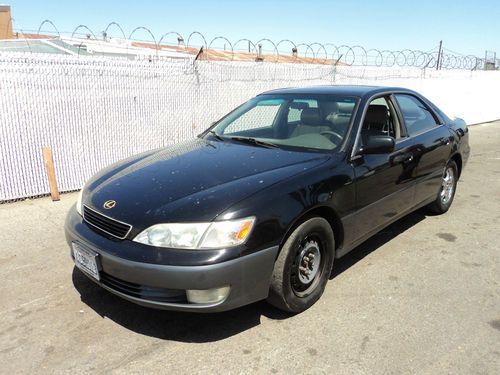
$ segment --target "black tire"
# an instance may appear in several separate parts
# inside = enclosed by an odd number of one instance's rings
[[[437,195],[436,200],[427,206],[426,205],[426,210],[434,214],[443,214],[447,212],[451,206],[455,195],[458,178],[458,169],[454,160],[450,160],[447,165],[443,172],[442,181],[442,185]],[[452,184],[448,183],[448,188],[451,188],[451,192],[449,195],[446,190],[447,189],[446,182],[447,173],[451,173],[452,179],[451,183]]]
[[[311,307],[322,295],[330,275],[333,264],[335,251],[334,233],[328,221],[320,217],[313,217],[306,220],[296,228],[286,240],[275,263],[267,301],[275,307],[288,312],[299,313]],[[303,281],[308,278],[308,282]]]

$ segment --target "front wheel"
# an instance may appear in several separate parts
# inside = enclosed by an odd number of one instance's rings
[[[269,293],[268,302],[274,306],[285,311],[297,313],[305,310],[314,304],[321,296],[328,280],[333,265],[335,244],[333,231],[328,221],[320,217],[314,217],[305,221],[295,229],[285,242],[275,263]]]
[[[455,195],[456,187],[458,179],[458,169],[456,163],[452,160],[448,162],[442,177],[442,182],[441,187],[435,201],[428,205],[427,208],[430,212],[437,214],[442,214],[448,211],[453,201]]]

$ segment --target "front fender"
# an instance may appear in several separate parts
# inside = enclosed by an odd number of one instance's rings
[[[257,219],[254,230],[247,244],[248,252],[256,251],[271,246],[281,245],[295,225],[305,216],[315,211],[323,209],[334,213],[340,224],[343,217],[349,215],[355,208],[355,193],[353,181],[354,176],[352,167],[346,163],[326,163],[318,167],[281,181],[232,206],[218,217],[222,218],[256,216]]]

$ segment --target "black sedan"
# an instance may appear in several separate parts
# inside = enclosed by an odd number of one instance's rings
[[[325,86],[274,90],[257,96],[231,112],[193,140],[138,155],[112,165],[91,178],[82,189],[77,204],[69,212],[66,223],[66,237],[76,266],[102,287],[132,302],[156,308],[190,311],[223,311],[264,299],[280,309],[299,313],[316,302],[324,291],[335,259],[342,256],[383,228],[407,214],[422,207],[436,214],[445,213],[452,204],[458,180],[469,155],[468,130],[463,120],[450,118],[424,97],[408,89],[358,86]]]

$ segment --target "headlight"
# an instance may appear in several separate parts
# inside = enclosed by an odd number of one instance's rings
[[[207,223],[169,223],[153,225],[136,236],[133,241],[153,246],[162,247],[193,249],[209,249],[235,246],[244,243],[249,236],[255,221],[254,217],[242,219]]]
[[[245,241],[249,235],[254,223],[254,218],[244,218],[246,219],[227,221],[213,222],[207,230],[199,247],[202,248],[208,248],[227,247],[239,245]]]
[[[149,245],[161,247],[182,248],[196,248],[201,238],[210,224],[208,223],[193,223],[191,224],[160,224],[154,225],[145,230],[135,237],[134,241]]]
[[[82,216],[83,216],[82,209],[82,195],[83,189],[79,192],[76,205],[76,209],[78,213]]]

